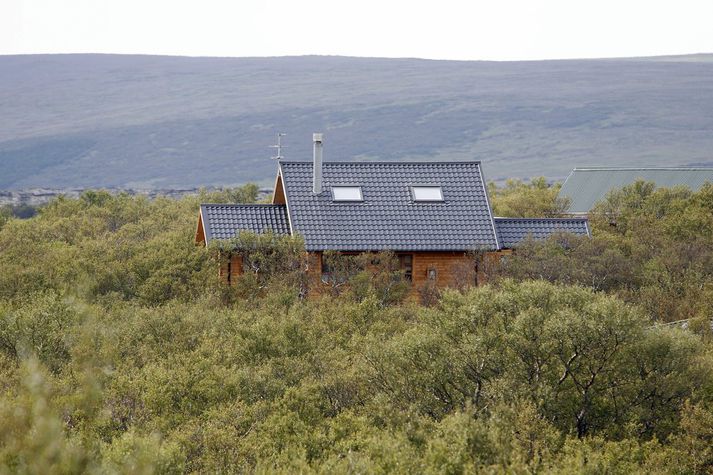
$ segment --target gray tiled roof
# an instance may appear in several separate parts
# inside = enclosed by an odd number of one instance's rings
[[[503,248],[512,248],[529,236],[535,239],[544,239],[556,232],[567,232],[575,234],[588,236],[589,232],[587,218],[509,218],[495,217],[494,219],[500,243]]]
[[[569,213],[588,213],[596,202],[604,199],[610,190],[634,183],[638,179],[654,182],[658,187],[671,187],[677,185],[685,185],[694,190],[700,189],[707,180],[713,183],[713,167],[706,168],[575,168],[567,178],[560,191],[560,196],[570,199]]]
[[[237,235],[238,231],[245,230],[260,233],[270,230],[278,234],[291,234],[285,205],[249,204],[201,204],[201,213],[206,239],[206,245],[212,239],[229,239]]]
[[[307,250],[406,250],[459,251],[474,249],[498,249],[496,237],[479,162],[324,162],[323,167],[323,191],[316,195],[312,193],[312,162],[298,162],[282,161],[279,166],[287,196],[288,210],[293,230],[304,237]],[[413,203],[410,185],[441,185],[445,202]],[[332,202],[331,186],[340,184],[358,185],[362,188],[363,202]]]

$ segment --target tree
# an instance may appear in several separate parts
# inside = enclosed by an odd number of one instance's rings
[[[669,189],[656,189],[653,183],[640,181],[609,194],[606,200],[596,206],[590,216],[593,238],[579,238],[574,236],[556,235],[542,241],[528,241],[519,246],[516,253],[495,271],[497,275],[519,279],[543,279],[553,282],[584,285],[599,290],[613,293],[629,302],[641,305],[650,316],[659,321],[673,321],[692,318],[713,318],[713,234],[713,185],[706,185],[696,192],[680,187]]]
[[[9,206],[0,206],[0,231],[4,225],[9,221],[12,216],[12,212]]]
[[[494,182],[488,183],[488,191],[493,211],[496,216],[513,217],[557,217],[565,213],[569,206],[569,200],[559,197],[560,184],[549,185],[544,177],[533,178],[529,183],[516,179],[508,179],[504,186],[500,187]]]
[[[713,355],[710,341],[711,289],[710,253],[712,189],[682,193],[640,188],[617,209],[615,227],[594,217],[595,239],[559,235],[546,242],[530,242],[511,256],[501,277],[478,289],[464,285],[436,296],[428,307],[404,298],[410,287],[393,252],[332,256],[345,264],[338,293],[300,300],[306,282],[304,266],[312,266],[298,237],[245,233],[232,242],[197,248],[193,240],[200,197],[158,199],[94,192],[77,199],[59,197],[28,220],[10,219],[0,233],[0,472],[25,473],[335,472],[444,473],[565,473],[710,472]],[[214,257],[240,251],[246,256],[238,287],[218,285]],[[663,316],[696,315],[685,328],[655,324]],[[474,281],[472,262],[458,277]]]
[[[298,235],[292,235],[284,236],[269,232],[258,234],[242,230],[234,239],[222,241],[214,241],[210,247],[220,260],[227,259],[236,254],[240,256],[242,263],[242,273],[236,285],[238,292],[247,295],[256,295],[255,292],[264,292],[277,286],[281,286],[292,289],[301,297],[306,296],[308,285],[306,273],[307,267],[307,254],[304,248],[304,240]]]
[[[259,186],[253,183],[249,183],[239,187],[222,189],[209,192],[205,190],[201,190],[199,197],[200,202],[207,203],[237,203],[248,204],[257,202],[259,194]]]

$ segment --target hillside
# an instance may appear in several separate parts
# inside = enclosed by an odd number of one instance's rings
[[[39,187],[107,187],[162,188],[236,184],[250,181],[271,184],[275,165],[268,159],[276,131],[288,133],[286,157],[307,160],[311,155],[311,132],[326,132],[326,159],[482,159],[488,179],[541,175],[560,180],[576,165],[640,165],[659,166],[713,164],[713,55],[633,59],[520,62],[471,62],[329,57],[237,58],[204,58],[102,55],[0,56],[0,189]]]

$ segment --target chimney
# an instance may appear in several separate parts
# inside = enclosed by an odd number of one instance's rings
[[[318,194],[322,192],[322,168],[323,142],[322,133],[314,133],[313,136],[313,193]]]

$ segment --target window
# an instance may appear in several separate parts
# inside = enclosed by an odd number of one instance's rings
[[[344,253],[332,251],[327,251],[321,255],[321,281],[326,284],[330,284],[336,287],[346,283],[361,270],[358,259],[358,253]]]
[[[321,281],[324,283],[329,283],[332,279],[332,270],[331,268],[324,257],[325,256],[322,256],[321,263]]]
[[[400,267],[400,269],[403,273],[405,279],[411,282],[413,271],[413,254],[399,254],[398,256]]]
[[[332,195],[333,201],[363,201],[362,191],[360,186],[332,186]]]
[[[427,202],[443,201],[443,196],[442,191],[440,186],[412,186],[412,190],[413,200],[420,202],[422,201]]]

